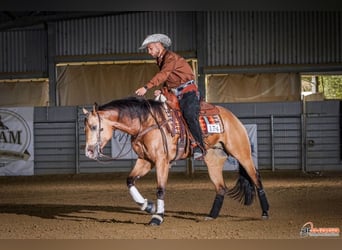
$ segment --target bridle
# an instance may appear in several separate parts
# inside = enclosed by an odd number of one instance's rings
[[[111,160],[115,160],[119,158],[127,155],[132,149],[128,150],[126,153],[122,154],[123,150],[124,150],[125,146],[123,146],[118,154],[114,157],[113,157],[103,154],[101,147],[101,132],[103,131],[103,127],[101,125],[101,118],[99,112],[96,110],[95,112],[98,120],[97,139],[94,147],[94,151],[96,151],[96,156],[95,160],[101,163],[105,162],[100,160],[102,158],[110,159]],[[129,136],[126,136],[126,140],[123,145],[127,145],[128,137]]]
[[[121,157],[123,157],[130,153],[132,150],[132,148],[125,153],[123,153],[124,148],[127,143],[129,136],[126,136],[126,139],[123,146],[118,154],[114,157],[113,157],[103,154],[101,147],[101,132],[103,131],[103,127],[101,125],[101,118],[99,113],[97,109],[94,111],[96,115],[98,120],[97,139],[94,148],[94,153],[96,150],[96,156],[95,160],[101,163],[106,162],[99,159],[104,158],[111,160],[115,160]],[[168,150],[165,135],[162,129],[162,127],[166,125],[170,120],[171,119],[164,120],[163,122],[159,123],[156,118],[151,111],[152,109],[150,106],[150,113],[155,121],[157,123],[141,131],[140,130],[138,134],[134,136],[132,134],[132,140],[135,141],[141,138],[141,137],[149,132],[154,129],[158,129],[161,131],[163,142],[164,149],[168,154]]]
[[[99,114],[97,110],[96,113],[98,120],[98,127],[97,140],[95,146],[96,149],[99,156],[101,157],[103,155],[101,147],[101,133],[103,130],[103,128],[101,126],[101,119]]]

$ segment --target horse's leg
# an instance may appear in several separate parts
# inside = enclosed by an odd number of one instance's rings
[[[240,146],[235,147],[234,150],[231,150],[232,156],[238,160],[240,167],[240,177],[236,186],[236,190],[240,189],[240,194],[245,194],[245,205],[248,205],[252,203],[254,194],[255,194],[254,185],[256,188],[260,204],[262,211],[262,218],[267,219],[268,217],[269,204],[268,203],[265,191],[264,191],[260,175],[254,164],[249,147],[242,147],[241,145],[249,145],[249,140],[241,140],[244,137],[241,137],[240,140]],[[245,190],[241,190],[242,186]]]
[[[269,206],[267,199],[266,194],[263,187],[260,174],[258,170],[256,168],[252,159],[251,154],[249,154],[242,157],[238,157],[237,160],[239,161],[240,167],[242,166],[245,171],[245,173],[241,168],[240,170],[240,174],[241,178],[246,178],[246,183],[249,181],[253,183],[256,188],[260,204],[262,211],[262,216],[263,220],[268,218],[268,214]],[[249,176],[250,180],[247,180]]]
[[[134,167],[127,178],[127,186],[129,190],[129,192],[134,201],[140,206],[140,209],[149,213],[154,213],[155,211],[155,206],[153,202],[146,199],[142,196],[138,190],[135,185],[135,181],[141,177],[147,174],[151,169],[151,163],[142,159],[138,158]]]
[[[226,161],[227,157],[223,152],[221,149],[208,149],[207,153],[204,159],[208,169],[209,176],[211,180],[215,187],[216,195],[210,212],[208,217],[205,218],[208,219],[214,219],[218,217],[220,211],[223,204],[224,198],[225,193],[226,195],[227,189],[226,185],[224,181],[222,172],[224,163]]]
[[[207,138],[209,145],[213,145],[219,142],[222,143],[223,149],[226,154],[235,157],[239,163],[239,173],[240,175],[236,184],[232,189],[225,192],[232,197],[238,199],[246,205],[250,205],[253,201],[257,190],[262,210],[262,217],[267,219],[268,215],[269,205],[262,185],[260,176],[254,164],[252,159],[250,142],[245,127],[237,117],[227,109],[218,106],[223,123],[226,131],[224,133],[217,135],[213,135]],[[217,191],[217,196],[214,201],[213,210],[211,213],[211,217],[217,216],[221,205],[223,203],[223,199],[220,195],[220,191]],[[211,168],[211,164],[209,160],[206,161],[209,170],[215,172],[210,175],[214,176],[218,175],[215,171],[215,166]],[[215,178],[211,177],[215,186],[217,185],[216,189],[220,190],[218,185],[223,185],[224,185],[218,176],[219,181],[215,182]],[[213,158],[215,161],[215,157],[210,156],[206,159]],[[219,171],[222,172],[222,165]]]
[[[268,219],[269,215],[268,214],[269,208],[269,204],[261,181],[261,177],[258,170],[257,171],[259,186],[258,188],[257,186],[257,191],[260,204],[260,205],[262,209],[262,218],[264,219]]]
[[[247,132],[245,128],[241,122],[231,112],[227,112],[223,109],[221,109],[221,115],[227,119],[225,122],[225,127],[229,129],[223,134],[220,140],[222,141],[226,152],[235,158],[236,158],[240,165],[239,170],[240,176],[236,185],[233,189],[233,193],[232,196],[240,199],[244,196],[245,205],[249,205],[252,203],[256,187],[262,211],[262,217],[267,219],[268,215],[269,205],[266,196],[261,180],[260,175],[254,164],[251,153],[250,143]]]
[[[157,160],[156,165],[157,188],[156,194],[157,200],[157,206],[156,213],[152,215],[152,218],[148,225],[156,226],[159,226],[164,220],[164,216],[165,210],[164,205],[164,201],[166,186],[168,178],[169,168],[169,164],[166,159],[164,160],[160,158],[160,159]]]

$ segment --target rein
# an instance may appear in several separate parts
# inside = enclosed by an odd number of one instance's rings
[[[131,150],[129,150],[124,154],[122,154],[123,150],[124,150],[125,146],[122,147],[119,153],[114,157],[109,156],[102,153],[101,146],[101,134],[100,134],[103,129],[101,126],[101,119],[99,114],[97,110],[96,113],[96,114],[98,118],[99,126],[97,137],[97,141],[95,147],[100,158],[102,157],[107,159],[114,160],[127,155]],[[104,161],[100,161],[97,157],[96,160],[96,161],[100,163],[104,164]],[[128,136],[126,136],[126,141],[125,139],[124,145],[126,145],[126,144],[128,140]]]
[[[145,97],[144,98],[144,99],[147,103],[149,107],[149,111],[151,115],[156,123],[157,124],[153,126],[157,126],[157,127],[160,131],[162,136],[163,142],[164,151],[165,151],[167,155],[168,157],[168,147],[166,141],[166,136],[164,132],[161,128],[161,127],[169,122],[169,120],[164,120],[162,124],[159,124],[158,120],[157,119],[152,112],[152,108],[151,105]]]
[[[95,151],[96,149],[99,156],[96,160],[97,162],[105,164],[103,160],[102,162],[99,158],[105,158],[110,160],[105,162],[107,162],[118,159],[119,158],[127,155],[132,149],[128,150],[126,153],[122,154],[125,147],[125,146],[123,146],[118,154],[114,157],[109,156],[104,154],[103,153],[101,149],[101,131],[103,131],[103,129],[101,126],[101,118],[98,111],[96,111],[96,114],[98,119],[99,129],[98,127],[97,141],[95,145]],[[132,136],[134,141],[139,139],[149,132],[154,129],[159,129],[162,135],[164,149],[167,154],[168,154],[168,150],[166,141],[166,137],[164,132],[162,129],[163,126],[167,124],[170,120],[165,120],[160,123],[158,121],[152,111],[152,108],[149,102],[145,99],[149,106],[149,111],[154,120],[156,124],[153,125],[140,132],[136,135]],[[128,136],[126,136],[126,141],[125,139],[124,145],[127,145],[126,144],[128,140]]]

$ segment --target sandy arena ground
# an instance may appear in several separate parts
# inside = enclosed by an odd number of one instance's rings
[[[342,173],[335,173],[305,174],[298,172],[274,173],[265,171],[261,173],[265,189],[270,205],[270,218],[266,220],[261,220],[261,212],[258,199],[250,206],[244,206],[226,196],[219,218],[211,221],[203,220],[210,210],[215,194],[212,185],[206,173],[196,173],[192,178],[179,173],[170,173],[165,202],[166,213],[164,222],[159,228],[146,225],[152,217],[140,210],[132,200],[126,187],[126,174],[99,174],[57,175],[22,177],[0,177],[0,239],[301,239],[300,230],[305,223],[310,221],[318,228],[337,227],[342,229]],[[155,176],[153,172],[138,181],[137,186],[143,195],[150,199],[155,199]],[[235,183],[237,177],[235,172],[226,172],[225,177],[228,187],[232,187]],[[341,239],[341,235],[333,238]]]

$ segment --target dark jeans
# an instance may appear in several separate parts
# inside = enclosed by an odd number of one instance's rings
[[[184,93],[182,97],[179,101],[180,107],[182,111],[183,116],[188,125],[189,129],[197,143],[204,148],[204,146],[201,129],[200,127],[199,120],[200,103],[199,98],[194,90],[190,92]]]

